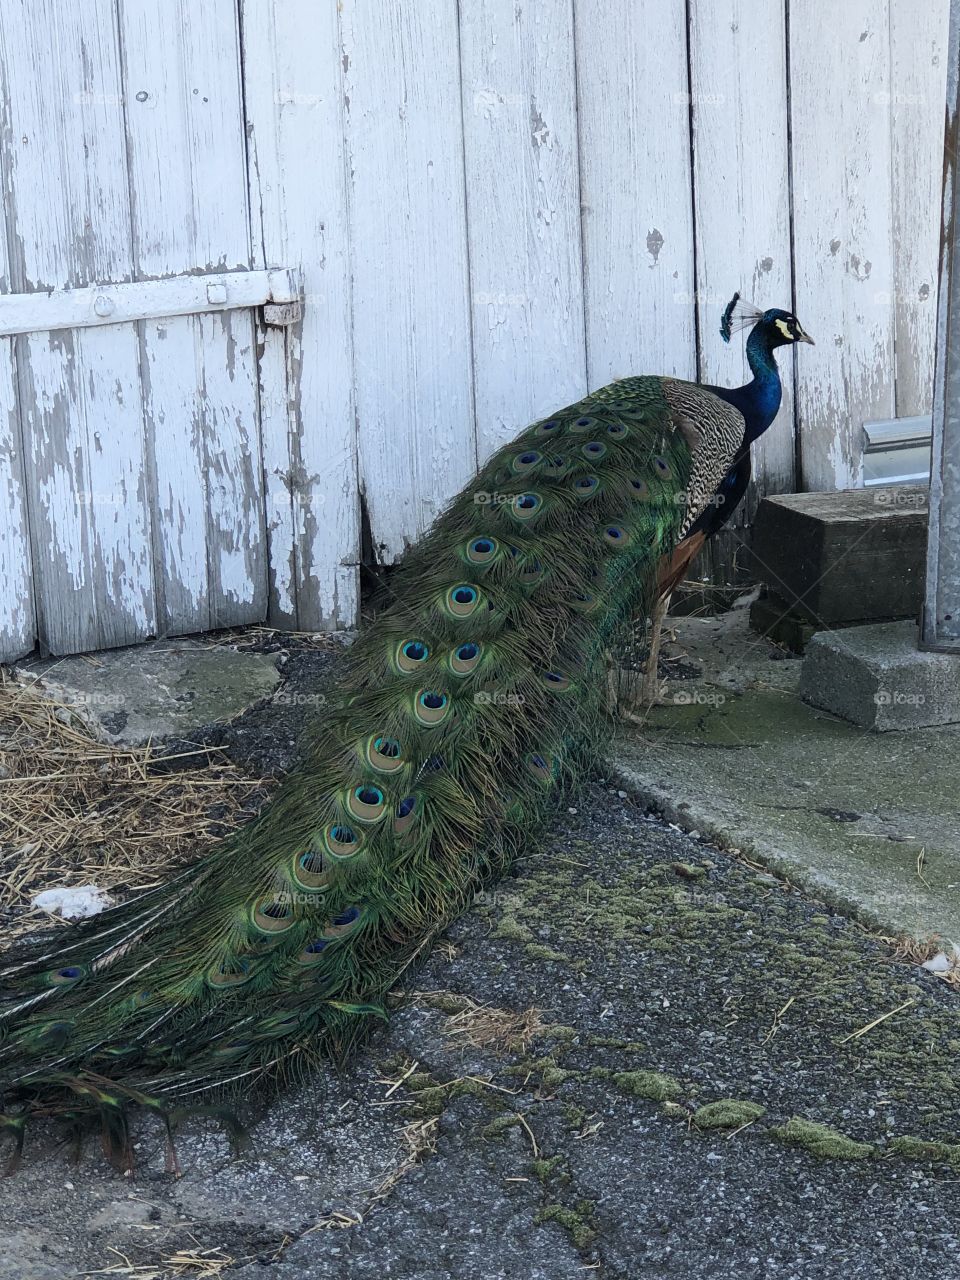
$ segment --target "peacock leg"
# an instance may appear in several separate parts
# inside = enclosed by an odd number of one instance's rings
[[[641,701],[643,706],[652,706],[659,701],[661,693],[661,683],[658,673],[658,661],[663,623],[673,594],[669,592],[659,597],[653,609],[651,620],[649,650],[641,690]]]

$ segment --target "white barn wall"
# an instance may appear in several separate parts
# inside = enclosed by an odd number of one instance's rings
[[[0,659],[41,643],[61,652],[255,620],[307,630],[353,625],[357,615],[362,506],[376,552],[389,563],[417,538],[491,450],[530,419],[619,375],[658,371],[734,384],[744,376],[743,346],[725,347],[716,332],[721,308],[736,287],[763,305],[792,302],[819,344],[804,351],[795,387],[788,355],[781,419],[755,452],[755,492],[857,484],[864,420],[928,410],[932,360],[947,1],[826,0],[583,0],[424,0],[416,5],[280,0],[90,0],[81,26],[57,0],[12,7],[0,33],[0,165],[6,196],[7,292],[279,267],[303,274],[305,306],[275,329],[250,307],[4,339],[0,363]]]

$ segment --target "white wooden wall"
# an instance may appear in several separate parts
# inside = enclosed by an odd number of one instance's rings
[[[719,312],[736,287],[761,305],[793,306],[818,345],[785,360],[785,408],[758,450],[758,487],[769,491],[858,485],[863,420],[927,411],[932,373],[948,0],[431,0],[84,0],[83,10],[54,0],[0,0],[0,178],[6,198],[6,237],[0,237],[0,293],[13,295],[220,271],[301,268],[306,292],[302,323],[271,329],[252,308],[0,337],[0,659],[41,644],[61,653],[263,619],[304,630],[350,625],[356,620],[362,507],[379,554],[389,562],[424,530],[483,458],[533,417],[628,372],[665,372],[733,384],[746,376],[742,352],[719,341]]]

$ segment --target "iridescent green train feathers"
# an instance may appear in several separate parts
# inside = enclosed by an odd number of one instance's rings
[[[34,1112],[98,1119],[115,1158],[129,1158],[126,1117],[129,1102],[154,1110],[167,1123],[192,1106],[205,1107],[238,1084],[349,1048],[411,958],[507,864],[562,788],[595,752],[603,728],[604,648],[621,623],[643,605],[656,565],[727,467],[743,420],[732,409],[705,449],[689,417],[703,418],[691,395],[721,404],[699,388],[654,377],[621,382],[534,426],[488,464],[389,580],[393,601],[350,651],[343,700],[312,728],[307,756],[260,817],[175,880],[83,926],[7,956],[0,980],[0,1078],[5,1126],[16,1147]]]

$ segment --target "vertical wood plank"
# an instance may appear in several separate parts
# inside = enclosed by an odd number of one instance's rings
[[[218,317],[181,317],[141,325],[145,412],[155,523],[155,548],[162,634],[177,634],[262,620],[266,613],[267,580],[253,320],[239,311]],[[120,21],[136,272],[139,278],[252,265],[237,13],[234,0],[208,0],[202,7],[179,0],[159,6],[151,0],[120,0]]]
[[[585,394],[586,381],[573,16],[571,3],[537,0],[519,6],[512,0],[491,0],[486,4],[461,7],[461,50],[475,389],[479,452],[485,458],[513,436],[523,424]]]
[[[686,13],[685,0],[575,0],[585,270],[588,377],[591,388],[630,374],[664,373],[682,377],[696,377],[694,248],[692,215]]]
[[[890,63],[888,0],[850,0],[842,6],[825,5],[817,0],[798,0],[790,6],[790,73],[796,309],[818,344],[798,359],[796,390],[804,488],[814,489],[858,487],[862,471],[863,421],[894,414],[893,273],[891,198]]]
[[[354,340],[361,474],[374,540],[390,560],[420,535],[475,470],[477,459],[471,371],[457,0],[421,0],[415,5],[385,5],[374,0],[342,0],[341,11],[350,162]]]
[[[265,620],[267,605],[266,541],[264,525],[262,456],[258,418],[255,340],[250,315],[237,311],[196,317],[198,342],[203,353],[203,408],[206,455],[207,532],[207,561],[211,626],[220,627]],[[222,361],[217,357],[222,350],[227,358]]]
[[[143,427],[136,332],[126,325],[68,334],[26,335],[17,344],[34,565],[38,574],[38,614],[42,640],[55,654],[137,641],[154,632],[155,624],[150,525],[144,490]],[[52,3],[6,6],[0,41],[0,64],[8,98],[4,149],[13,287],[21,291],[132,278],[130,224],[115,13],[112,0],[92,0],[82,10]]]
[[[301,326],[261,331],[260,389],[270,564],[270,618],[274,623],[306,630],[350,627],[356,623],[359,604],[359,513],[350,300],[348,201],[342,91],[343,69],[337,6],[302,0],[243,0],[243,48],[251,197],[260,238],[257,253],[261,265],[299,267],[304,277],[305,307]]]
[[[939,239],[939,211],[941,197],[949,0],[925,0],[917,7],[890,0],[891,73],[889,95],[891,113],[896,379],[896,416],[920,415],[931,411],[936,334],[936,309]]]
[[[0,661],[10,662],[35,647],[35,628],[29,531],[23,469],[20,416],[16,385],[15,349],[13,339],[3,339],[0,343]]]
[[[785,15],[782,0],[698,0],[691,12],[691,73],[700,380],[733,387],[752,378],[745,356],[745,334],[726,345],[718,334],[722,310],[736,289],[760,307],[792,307]],[[776,422],[753,448],[753,489],[737,516],[737,525],[748,524],[760,493],[793,491],[795,483],[792,378],[794,361],[788,348],[779,360],[784,390],[783,403]]]
[[[0,341],[0,661],[12,661],[33,649],[36,637],[30,543],[16,369],[16,341],[8,338]],[[0,293],[11,293],[6,235],[0,235]],[[0,137],[6,134],[9,115],[3,91],[0,86]],[[9,192],[6,175],[0,167],[0,191]],[[5,157],[0,146],[0,166]]]

